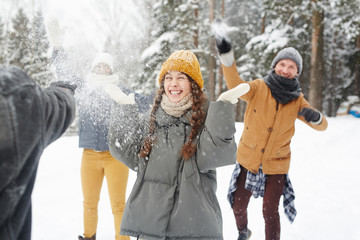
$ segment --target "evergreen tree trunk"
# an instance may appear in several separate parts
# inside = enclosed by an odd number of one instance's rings
[[[218,69],[218,82],[219,86],[218,91],[218,97],[223,91],[223,73],[222,68],[220,63]],[[224,18],[225,14],[225,0],[222,0],[221,3],[221,15],[222,19]]]
[[[209,64],[208,70],[209,74],[209,88],[211,100],[214,101],[216,97],[215,94],[215,75],[214,71],[216,66],[215,57],[214,59],[215,53],[214,39],[212,38],[210,38],[210,45]],[[210,0],[209,7],[209,13],[210,19],[209,17],[210,23],[210,25],[213,21],[214,17],[214,10],[215,0]]]
[[[335,116],[336,114],[337,105],[336,104],[336,87],[338,82],[337,71],[337,67],[338,69],[337,63],[336,54],[333,54],[331,61],[331,75],[330,83],[329,83],[331,86],[330,90],[330,94],[329,105],[327,114],[330,116]],[[337,46],[337,42],[336,42],[338,34],[336,31],[334,34],[334,40],[333,44],[336,48]]]
[[[323,52],[324,45],[323,41],[324,31],[324,26],[323,22],[324,18],[324,14],[322,10],[317,9],[313,11],[312,20],[312,36],[311,40],[312,50],[311,61],[310,78],[309,101],[310,104],[321,111],[322,109],[322,92],[324,71]],[[315,4],[322,0],[312,0]]]
[[[194,37],[193,35],[194,45],[197,50],[199,47],[199,31],[197,26],[196,29],[194,31]],[[194,11],[195,18],[197,21],[195,22],[200,22],[198,21],[199,19],[199,9],[198,11],[199,6],[197,2],[197,6],[198,6]]]
[[[1,18],[0,19],[0,64],[4,64],[5,63],[6,55],[6,48],[5,43],[6,45],[6,39],[4,25]]]
[[[355,94],[360,97],[360,61],[357,61],[355,65]],[[358,35],[356,39],[356,47],[359,51],[360,49],[360,35]]]
[[[260,34],[263,34],[265,32],[266,24],[266,12],[264,12],[262,18],[261,30]]]
[[[223,19],[225,15],[225,0],[222,0],[221,3],[221,15]]]
[[[223,86],[223,73],[221,65],[220,65],[218,69],[219,69],[218,72],[218,82],[219,80],[218,85],[219,83],[218,88],[218,96],[220,96],[220,95],[223,91],[222,84]]]

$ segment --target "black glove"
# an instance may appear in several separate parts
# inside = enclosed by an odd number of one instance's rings
[[[217,36],[215,37],[217,49],[219,53],[220,54],[224,54],[230,52],[232,48],[231,43],[229,40],[224,37],[220,36]]]
[[[70,90],[73,95],[74,95],[75,91],[75,90],[77,87],[78,86],[69,82],[63,81],[55,81],[57,82],[52,82],[50,85],[50,87],[57,87],[66,89]]]
[[[298,114],[303,116],[307,122],[317,122],[320,118],[320,113],[310,108],[303,108],[300,113]]]

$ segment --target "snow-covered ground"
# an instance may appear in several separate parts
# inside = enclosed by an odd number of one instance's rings
[[[329,126],[326,132],[317,132],[300,121],[296,121],[296,132],[291,144],[292,152],[292,160],[289,174],[296,194],[295,205],[299,214],[291,225],[283,213],[282,200],[280,205],[281,223],[281,239],[292,240],[346,239],[351,240],[359,239],[360,233],[359,225],[360,221],[360,176],[359,172],[360,162],[360,120],[350,116],[328,118]],[[80,167],[81,151],[78,147],[78,137],[62,137],[47,148],[40,161],[37,178],[33,194],[33,240],[65,240],[77,239],[77,235],[83,234],[82,219],[82,196],[80,180]],[[237,232],[232,211],[226,199],[227,190],[233,166],[218,168],[218,188],[217,195],[222,208],[224,240],[237,240]],[[97,239],[102,240],[114,239],[113,220],[105,181],[104,180],[99,207],[99,220],[97,234]],[[262,198],[252,199],[249,205],[249,227],[253,233],[251,240],[264,239],[264,224],[262,216]],[[130,172],[127,194],[128,197],[136,177],[134,172]],[[236,123],[237,129],[236,140],[238,143],[243,127],[243,123]]]

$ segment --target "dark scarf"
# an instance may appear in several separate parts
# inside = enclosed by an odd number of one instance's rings
[[[267,85],[270,89],[273,97],[274,97],[276,101],[282,104],[286,104],[291,101],[298,98],[301,92],[300,84],[297,78],[291,79],[280,76],[276,74],[274,70],[273,69],[264,79],[264,80]]]

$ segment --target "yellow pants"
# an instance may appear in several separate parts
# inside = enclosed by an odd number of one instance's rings
[[[98,203],[100,198],[100,194],[104,176],[106,176],[108,187],[109,196],[111,204],[112,212],[114,217],[115,233],[115,240],[130,240],[129,236],[120,236],[120,229],[121,221],[125,205],[126,191],[127,182],[129,173],[129,169],[119,161],[112,157],[109,151],[98,152],[88,149],[84,149],[82,157],[81,168],[81,181],[84,201],[83,202],[84,238],[90,238],[96,233],[98,218]]]

